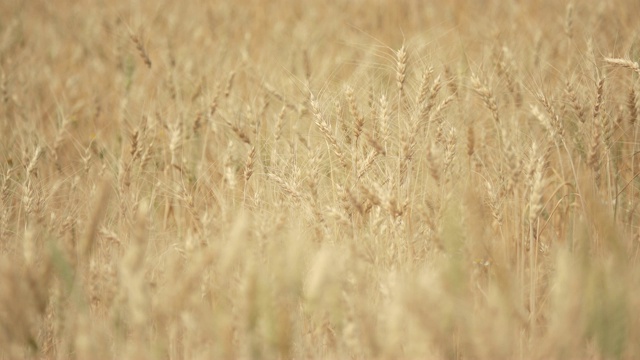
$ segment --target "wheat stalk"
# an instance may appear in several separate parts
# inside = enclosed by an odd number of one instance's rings
[[[344,167],[348,167],[344,153],[342,149],[332,131],[331,126],[325,119],[321,112],[320,107],[315,96],[311,93],[310,100],[311,108],[314,116],[316,125],[324,136],[328,144],[340,162]]]
[[[626,59],[616,58],[611,58],[605,57],[604,60],[607,63],[614,66],[626,68],[634,71],[639,74],[640,74],[640,66],[638,62],[634,62],[630,60]]]
[[[631,85],[627,99],[627,107],[629,114],[628,118],[629,124],[633,127],[636,122],[638,118],[638,111],[637,102],[638,97],[634,87],[632,86]]]
[[[354,144],[357,146],[358,139],[362,133],[362,131],[364,124],[364,117],[359,111],[355,97],[353,87],[347,86],[345,90],[345,93],[349,107],[349,110],[354,122],[353,133],[355,140]]]
[[[244,175],[245,181],[248,181],[251,177],[254,171],[255,162],[256,158],[256,151],[255,147],[252,146],[247,156],[245,163]]]
[[[138,36],[131,33],[130,38],[131,40],[135,45],[139,55],[147,67],[147,68],[151,69],[152,63],[146,50],[142,42]]]
[[[492,116],[496,123],[500,123],[500,119],[498,111],[497,103],[492,91],[489,89],[488,85],[479,78],[476,74],[472,74],[471,81],[473,88],[476,93],[482,100],[485,105],[491,112]]]
[[[402,97],[404,90],[404,86],[406,74],[407,58],[407,53],[404,44],[396,53],[396,83],[400,99]]]

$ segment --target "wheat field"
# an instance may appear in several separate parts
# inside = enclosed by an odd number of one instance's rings
[[[0,359],[640,359],[640,128],[639,119],[640,3],[633,0],[598,2],[535,1],[289,0],[185,1],[2,0],[0,8]]]

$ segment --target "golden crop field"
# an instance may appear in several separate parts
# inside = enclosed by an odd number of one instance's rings
[[[0,359],[640,359],[640,64],[640,3],[634,0],[564,1],[273,0],[193,1],[2,0],[0,8]]]

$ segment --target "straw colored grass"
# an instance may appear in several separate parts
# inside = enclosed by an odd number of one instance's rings
[[[289,1],[31,2],[8,0],[0,4],[0,359],[635,359],[640,357],[640,234],[639,43],[638,2],[621,0],[596,5],[550,1]]]

